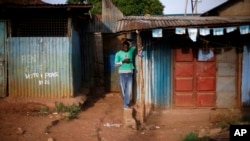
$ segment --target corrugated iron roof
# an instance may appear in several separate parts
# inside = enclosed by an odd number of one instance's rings
[[[69,14],[74,14],[75,16],[88,17],[89,17],[89,11],[92,7],[92,5],[90,4],[82,4],[84,3],[78,4],[58,4],[38,3],[17,3],[19,4],[13,3],[5,3],[1,4],[0,2],[0,18],[18,17],[29,17],[27,16],[40,17],[37,15],[45,15],[46,17],[51,16],[60,16],[64,15],[66,16]]]
[[[1,0],[0,3],[1,4],[44,4],[47,3],[42,1],[42,0]]]
[[[216,16],[210,17],[205,17],[185,16],[126,16],[119,20],[116,24],[115,30],[117,33],[126,32],[131,32],[137,30],[149,30],[158,28],[167,29],[172,29],[176,27],[209,27],[230,26],[236,26],[244,24],[250,24],[250,16],[244,17],[220,17]]]
[[[92,6],[91,4],[50,4],[46,3],[40,4],[42,3],[36,4],[32,4],[34,3],[29,4],[25,3],[24,4],[2,4],[3,5],[4,5],[5,8],[26,8],[24,9],[33,8],[85,8],[89,9],[93,7]],[[1,6],[1,3],[0,4]]]

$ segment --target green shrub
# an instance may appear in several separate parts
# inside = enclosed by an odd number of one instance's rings
[[[69,105],[67,105],[67,106],[62,103],[63,102],[57,103],[56,101],[55,106],[55,111],[58,113],[64,113],[64,116],[68,119],[73,119],[77,118],[77,116],[81,110],[81,107],[75,104]]]
[[[43,106],[42,108],[41,106],[40,113],[43,114],[48,114],[49,112],[49,108],[45,106]]]
[[[201,138],[199,138],[197,133],[193,132],[191,132],[187,134],[182,141],[209,141],[209,137],[205,136]]]
[[[184,138],[183,141],[199,141],[198,134],[194,132],[192,132],[188,133]]]
[[[66,107],[61,101],[60,103],[56,102],[55,105],[55,109],[57,113],[65,112],[65,107]]]
[[[242,116],[240,119],[241,122],[250,122],[250,116]]]
[[[230,124],[224,121],[219,121],[221,122],[217,122],[215,125],[215,127],[224,129],[225,128],[229,127],[230,125]]]

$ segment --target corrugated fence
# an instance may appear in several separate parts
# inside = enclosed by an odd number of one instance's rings
[[[68,37],[13,37],[9,39],[8,73],[9,79],[9,96],[35,97],[54,98],[69,97],[73,95],[72,76],[72,69],[71,65],[72,59],[71,51],[70,38]]]
[[[163,108],[167,108],[171,106],[171,62],[172,58],[171,53],[171,49],[166,40],[153,39],[150,32],[150,34],[144,34],[142,37],[142,43],[144,47],[143,52],[143,68],[144,82],[145,96],[145,100],[146,104],[152,104],[156,107]],[[137,93],[139,93],[139,87],[137,87]],[[137,95],[137,99],[140,99],[140,95]]]

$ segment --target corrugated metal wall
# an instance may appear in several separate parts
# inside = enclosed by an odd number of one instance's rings
[[[171,49],[169,44],[167,40],[162,38],[157,39],[153,38],[151,33],[145,34],[143,32],[142,39],[142,44],[144,48],[143,51],[143,67],[145,94],[145,100],[146,104],[152,104],[156,107],[162,108],[166,108],[171,106],[171,69],[172,71],[171,62],[172,62]],[[137,87],[137,92],[139,91],[139,87]],[[140,99],[140,96],[138,95],[138,99]]]
[[[250,70],[250,44],[246,45],[245,45],[243,49],[244,49],[243,56],[243,62],[242,67],[243,65],[242,72],[242,86],[241,91],[242,89],[242,95],[241,99],[242,103],[242,106],[250,106],[250,76],[249,78]]]
[[[217,96],[216,101],[216,107],[221,108],[228,108],[235,107],[237,103],[237,90],[236,86],[237,78],[237,71],[236,73],[237,67],[237,57],[236,53],[235,48],[223,48],[221,53],[216,55],[217,65],[217,77],[216,82],[217,80],[216,87],[216,92]]]
[[[0,97],[5,97],[6,95],[6,86],[7,78],[6,63],[7,65],[6,60],[6,55],[5,51],[6,45],[6,25],[4,21],[0,21]]]
[[[9,80],[9,96],[35,97],[43,97],[47,98],[64,97],[69,97],[73,96],[72,75],[72,53],[70,39],[69,37],[10,37],[9,40],[8,72]]]
[[[102,33],[114,33],[115,31],[115,25],[117,21],[123,17],[123,13],[109,0],[102,0],[102,20],[103,24]]]

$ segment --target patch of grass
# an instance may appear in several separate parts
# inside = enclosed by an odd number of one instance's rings
[[[49,112],[49,108],[45,106],[43,106],[42,108],[41,106],[40,113],[43,114],[48,114]]]
[[[182,141],[209,141],[209,137],[205,136],[201,138],[199,138],[197,133],[195,132],[191,132],[189,133],[184,137]]]
[[[55,104],[55,111],[58,113],[65,112],[65,110],[66,106],[61,102],[58,103],[57,101]]]
[[[230,126],[230,124],[224,121],[222,121],[215,124],[216,129],[217,128],[222,128],[222,129],[226,128]]]
[[[81,111],[81,107],[75,104],[69,105],[66,106],[66,105],[61,102],[60,103],[56,102],[55,105],[55,111],[58,113],[64,113],[64,116],[68,119],[73,119],[77,118],[77,116],[80,112]]]
[[[194,132],[192,132],[188,133],[184,138],[183,141],[199,141],[198,134]]]
[[[243,122],[250,122],[250,116],[242,116],[241,118],[240,116],[240,121]]]

